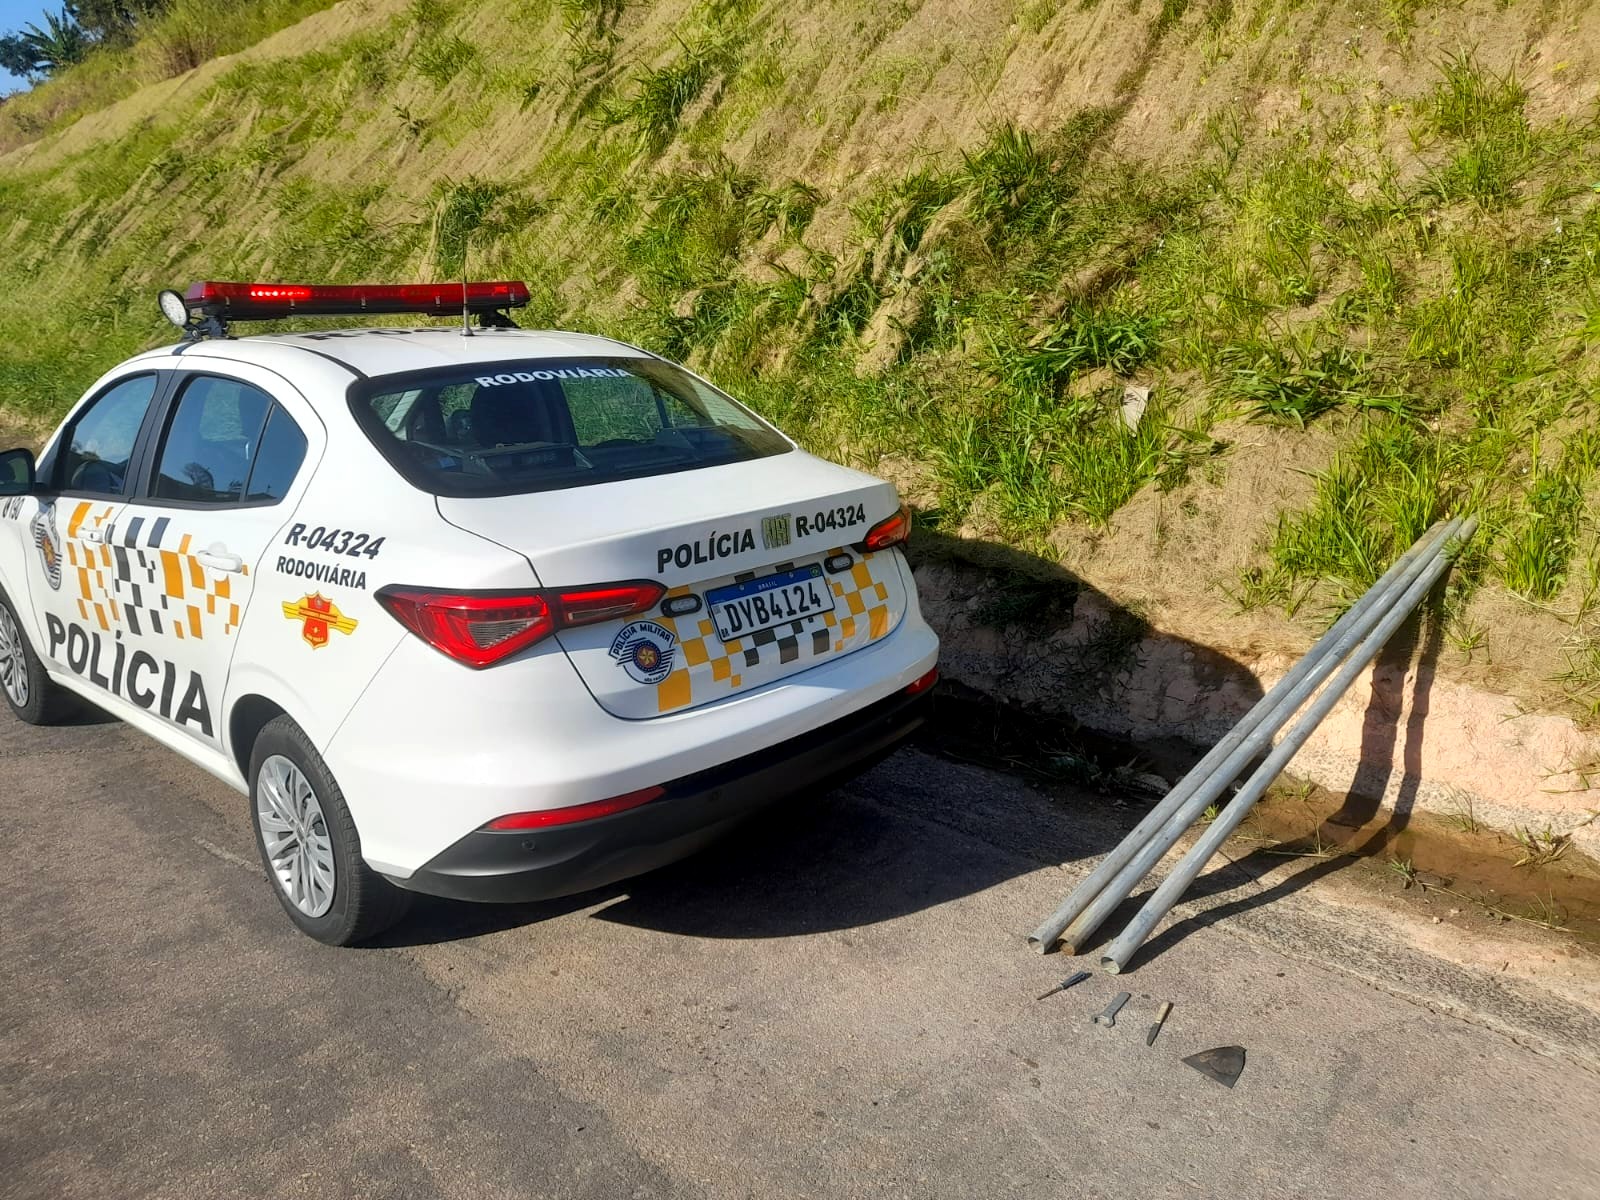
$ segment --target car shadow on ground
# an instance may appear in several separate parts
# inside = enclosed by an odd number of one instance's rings
[[[1129,764],[1149,768],[1135,750],[1090,737],[1069,719],[1029,711],[975,708],[970,695],[942,685],[938,712],[916,741],[943,761],[901,754],[826,796],[802,796],[782,803],[689,860],[613,886],[556,901],[487,907],[419,896],[408,919],[376,944],[384,946],[431,943],[485,935],[597,906],[595,918],[671,933],[712,939],[796,936],[878,923],[969,895],[1045,866],[1096,856],[1112,847],[1157,797],[1122,786]],[[1073,624],[1075,609],[1090,594],[1119,642],[1115,654],[1137,653],[1114,606],[1056,564],[1003,547],[981,544],[982,575],[1001,582],[986,592],[999,620],[1024,628],[1037,646]],[[1037,786],[1031,790],[992,788],[989,777],[952,759],[1023,770]],[[1219,670],[1237,673],[1236,686],[1252,695],[1255,681],[1242,667],[1196,646]],[[1181,772],[1194,758],[1192,751],[1163,747],[1162,770]],[[1099,648],[1088,644],[1074,663],[1092,671]],[[948,537],[937,539],[945,562],[964,548]],[[1017,913],[1018,936],[1045,914]]]
[[[946,824],[917,797],[907,797],[906,777],[928,767],[917,755],[904,754],[827,795],[792,800],[756,817],[697,855],[652,873],[569,898],[525,905],[475,905],[419,896],[408,920],[384,940],[390,945],[434,942],[481,935],[600,905],[595,918],[666,933],[708,938],[769,938],[805,935],[877,923],[966,896],[1047,864],[1052,849],[1065,859],[1094,851],[1083,839],[1069,837],[1070,814],[1042,794],[1023,807],[985,816],[983,795],[974,796],[972,822],[1043,825],[1046,831],[1036,854],[992,843],[979,834]],[[934,763],[940,777],[949,764]]]
[[[105,725],[118,722],[120,718],[75,694],[69,694],[61,715],[52,722],[55,726],[73,727]]]

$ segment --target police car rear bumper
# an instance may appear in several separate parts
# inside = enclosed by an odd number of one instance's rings
[[[668,783],[663,796],[643,806],[601,818],[550,828],[505,832],[478,830],[465,836],[398,884],[412,891],[470,901],[519,902],[560,897],[600,887],[673,863],[698,851],[756,812],[803,792],[815,795],[865,770],[892,751],[925,720],[927,692],[912,695],[901,692],[825,726],[762,751]]]

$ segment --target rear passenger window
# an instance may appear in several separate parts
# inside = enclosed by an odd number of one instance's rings
[[[246,492],[246,501],[253,503],[269,503],[281,500],[289,489],[303,461],[307,447],[305,436],[291,417],[280,407],[274,405],[254,461]]]
[[[264,391],[241,381],[211,376],[195,376],[183,387],[172,413],[158,454],[154,498],[187,503],[226,505],[242,502],[270,503],[282,498],[293,480],[306,452],[306,439],[296,424]]]

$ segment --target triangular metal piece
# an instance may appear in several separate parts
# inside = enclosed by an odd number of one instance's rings
[[[1212,1079],[1231,1089],[1244,1069],[1246,1058],[1245,1048],[1238,1046],[1224,1046],[1203,1051],[1185,1058],[1182,1061]]]

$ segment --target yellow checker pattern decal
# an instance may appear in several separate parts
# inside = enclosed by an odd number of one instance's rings
[[[68,522],[66,535],[67,579],[76,583],[78,613],[88,626],[109,632],[116,626],[138,636],[150,634],[184,640],[231,636],[238,628],[241,615],[228,574],[212,576],[193,554],[191,535],[178,536],[170,530],[168,518],[127,517],[115,528],[109,522],[115,506],[78,502]],[[97,530],[100,540],[90,542],[84,533]]]
[[[653,617],[677,636],[679,647],[673,672],[656,687],[658,713],[662,714],[723,698],[745,688],[766,684],[827,657],[851,652],[890,633],[904,614],[904,598],[899,588],[890,589],[888,581],[899,572],[892,552],[858,556],[855,564],[844,573],[824,575],[835,597],[834,611],[824,614],[821,621],[795,622],[726,643],[720,640],[710,616],[704,611],[681,617]],[[683,586],[668,591],[668,598],[708,589]],[[793,567],[785,563],[760,575],[780,573]],[[846,553],[842,548],[829,551],[827,558]],[[758,576],[739,576],[737,582]]]

